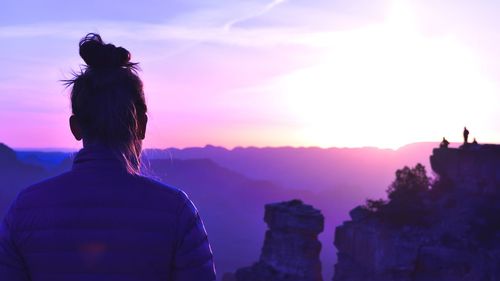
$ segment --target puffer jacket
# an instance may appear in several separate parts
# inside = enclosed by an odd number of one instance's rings
[[[193,281],[216,280],[212,253],[204,226],[196,208],[184,192],[145,177],[128,174],[121,163],[110,150],[103,147],[83,148],[76,156],[71,171],[29,187],[20,192],[4,219],[0,229],[0,281],[7,281],[151,281]]]

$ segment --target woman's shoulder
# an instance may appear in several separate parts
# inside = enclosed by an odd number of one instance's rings
[[[21,190],[19,194],[26,194],[36,192],[40,190],[45,190],[49,188],[61,185],[61,184],[69,181],[70,179],[70,172],[65,172],[58,175],[46,178],[32,184],[28,186]]]
[[[70,194],[80,194],[87,191],[91,185],[83,180],[70,171],[41,181],[31,185],[21,190],[18,194],[15,200],[18,206],[28,207],[39,202],[43,202],[75,197]],[[150,177],[137,175],[127,175],[124,177],[115,178],[115,181],[120,182],[119,187],[123,192],[144,198],[148,198],[153,202],[158,202],[159,205],[163,205],[167,202],[176,205],[181,206],[185,204],[189,199],[186,193],[179,188],[172,185],[166,184]],[[110,179],[108,184],[114,180]],[[90,187],[96,189],[100,187]]]
[[[68,179],[69,172],[64,172],[64,173],[51,177],[44,179],[27,186],[19,191],[14,199],[11,204],[11,208],[25,208],[31,206],[35,202],[42,200],[46,197],[44,194],[48,189],[49,191],[55,187],[60,186],[62,183],[67,181]]]
[[[140,175],[133,176],[137,182],[143,187],[149,188],[152,192],[156,192],[164,196],[171,196],[175,197],[180,200],[183,201],[189,200],[187,194],[181,189],[175,186],[168,184],[162,182],[154,178]]]

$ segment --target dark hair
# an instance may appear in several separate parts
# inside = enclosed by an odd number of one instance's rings
[[[83,138],[86,142],[102,144],[111,148],[119,155],[128,172],[138,175],[140,168],[140,158],[142,147],[142,142],[138,132],[138,118],[146,113],[147,109],[143,89],[143,84],[137,74],[137,63],[130,62],[130,53],[125,48],[116,47],[112,44],[105,44],[99,34],[89,33],[79,41],[79,53],[86,64],[79,73],[74,73],[74,78],[64,81],[67,87],[72,86],[71,95],[71,102],[72,112],[81,128]]]

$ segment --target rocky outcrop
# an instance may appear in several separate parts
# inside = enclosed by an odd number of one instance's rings
[[[434,149],[433,154],[430,158],[432,169],[442,178],[450,181],[454,187],[474,192],[485,193],[496,193],[500,188],[500,145],[469,145],[461,149],[445,148]]]
[[[429,224],[421,225],[394,225],[384,220],[383,214],[370,213],[365,209],[357,207],[350,213],[351,220],[336,228],[334,243],[338,251],[338,259],[335,269],[334,281],[411,281],[461,281],[500,280],[500,202],[500,146],[488,145],[453,149],[443,148],[434,150],[431,159],[432,167],[442,181],[448,185],[446,189],[428,192],[423,200]]]
[[[316,236],[323,231],[324,223],[324,218],[320,211],[309,205],[303,204],[299,199],[286,202],[265,205],[265,215],[264,219],[269,228],[266,233],[261,255],[259,261],[250,267],[242,268],[236,271],[235,277],[237,281],[322,281],[321,268],[319,257],[321,245]]]

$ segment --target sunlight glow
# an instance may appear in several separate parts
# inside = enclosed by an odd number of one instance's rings
[[[393,12],[384,24],[358,30],[332,34],[329,43],[329,50],[323,57],[322,62],[279,78],[272,87],[276,87],[282,94],[292,115],[302,122],[302,128],[298,134],[305,144],[328,146],[344,143],[350,146],[362,146],[368,144],[381,147],[394,148],[418,140],[438,140],[444,135],[455,135],[461,126],[450,128],[446,127],[457,121],[465,125],[470,112],[476,115],[480,114],[481,108],[474,108],[473,96],[475,92],[493,96],[496,90],[481,74],[475,59],[468,50],[460,46],[451,36],[444,38],[427,38],[419,33],[412,21],[411,11],[404,1],[394,1]],[[454,100],[448,100],[451,92]],[[417,136],[413,132],[425,132]]]
[[[148,104],[148,134],[143,147],[170,147],[203,146],[207,144],[226,146],[302,146],[341,147],[375,146],[394,148],[410,143],[425,141],[439,142],[443,136],[451,142],[461,142],[463,126],[467,126],[479,143],[500,143],[500,137],[500,57],[499,52],[500,38],[495,28],[499,22],[494,3],[446,0],[434,2],[413,0],[364,1],[365,6],[353,1],[290,1],[286,0],[232,1],[158,2],[154,5],[142,5],[132,1],[124,13],[114,13],[115,5],[100,5],[101,16],[95,15],[93,6],[81,1],[66,3],[56,0],[49,3],[32,1],[30,8],[15,4],[5,6],[0,29],[3,68],[0,74],[0,141],[14,147],[81,147],[68,130],[68,118],[71,114],[68,90],[62,87],[60,80],[69,78],[71,70],[78,70],[82,62],[77,53],[77,42],[87,32],[100,32],[107,41],[131,49],[133,61],[139,61]]]

